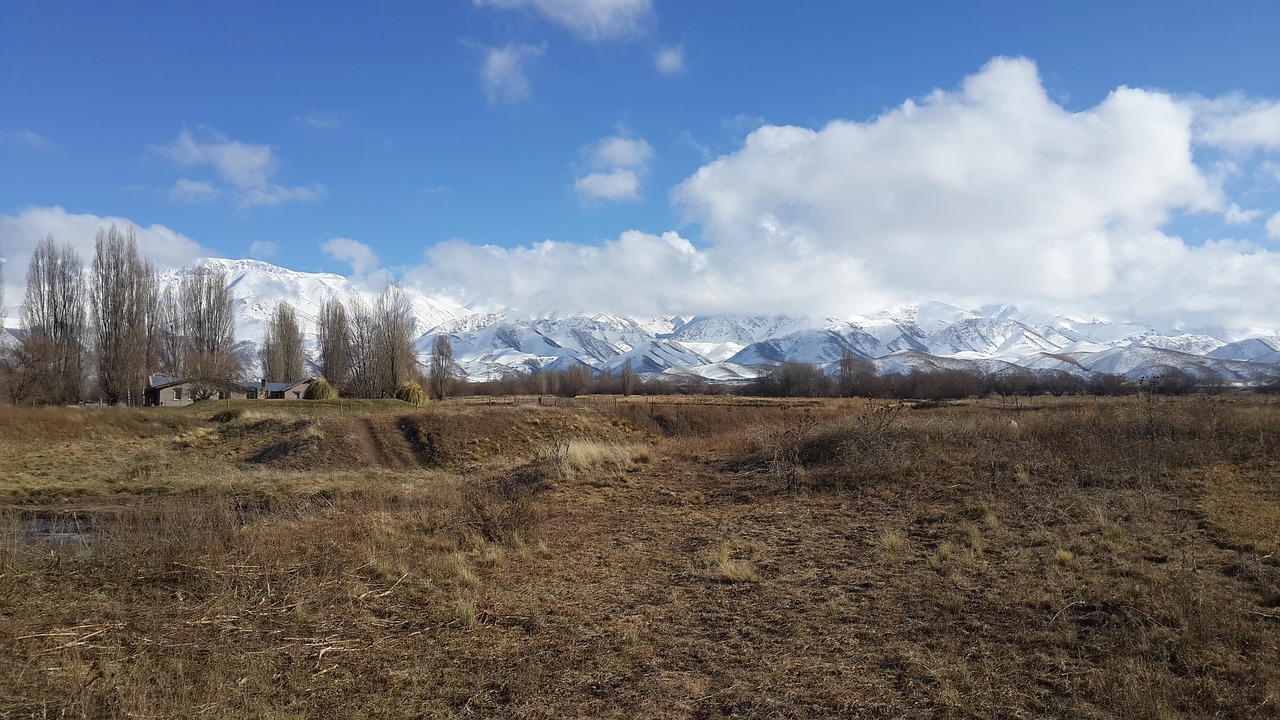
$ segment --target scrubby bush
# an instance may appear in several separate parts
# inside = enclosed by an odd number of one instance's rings
[[[751,389],[756,394],[775,397],[822,397],[832,395],[835,386],[831,378],[827,377],[817,365],[788,361],[780,364],[756,380]]]
[[[428,400],[427,394],[417,382],[407,381],[398,386],[396,390],[395,397],[400,400],[404,401],[416,406],[421,406],[426,404]]]
[[[322,377],[314,381],[306,390],[304,394],[304,399],[311,400],[329,400],[338,398],[339,394],[336,388]]]

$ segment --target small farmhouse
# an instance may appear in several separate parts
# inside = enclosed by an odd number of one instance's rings
[[[219,388],[215,396],[208,399],[228,400],[239,399],[282,399],[299,400],[304,399],[308,388],[315,382],[314,378],[289,382],[251,382],[229,383]],[[145,405],[166,407],[190,405],[195,401],[196,386],[186,378],[157,375],[151,375],[149,379],[146,395]]]
[[[297,400],[304,399],[308,388],[315,382],[314,378],[289,382],[267,382],[263,381],[258,384],[256,397],[262,399],[282,399]]]
[[[145,400],[145,405],[167,407],[188,405],[195,402],[196,386],[185,378],[168,376],[152,375],[149,379]],[[221,400],[244,399],[253,397],[253,388],[239,384],[228,384],[224,387],[220,387],[214,397]]]

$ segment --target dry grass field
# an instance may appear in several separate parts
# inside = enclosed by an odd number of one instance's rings
[[[617,717],[980,717],[1145,718],[1280,717],[1280,403],[1260,396],[1145,397],[899,405],[856,400],[787,402],[725,398],[589,398],[562,405],[454,400],[425,407],[373,402],[239,402],[166,410],[3,408],[0,429],[0,718]]]

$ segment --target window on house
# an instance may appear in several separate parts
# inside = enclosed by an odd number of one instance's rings
[[[174,388],[174,401],[182,401],[182,388]]]
[[[299,391],[294,391],[293,393],[295,400],[300,399],[301,399],[301,392]]]
[[[219,400],[230,400],[230,393],[224,390],[220,390],[218,396]]]

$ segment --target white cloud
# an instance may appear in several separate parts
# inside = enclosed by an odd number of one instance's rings
[[[740,149],[707,164],[672,191],[673,203],[702,233],[697,247],[671,233],[661,237],[631,231],[601,245],[548,242],[508,250],[453,241],[430,248],[426,265],[411,274],[420,281],[522,309],[586,309],[619,312],[777,312],[850,316],[902,302],[937,299],[975,308],[993,302],[1018,304],[1025,309],[1143,320],[1158,324],[1193,326],[1274,326],[1280,301],[1280,255],[1251,240],[1181,239],[1163,230],[1172,214],[1211,212],[1243,222],[1253,211],[1233,206],[1213,168],[1196,164],[1198,110],[1194,102],[1159,92],[1120,87],[1094,107],[1069,111],[1050,98],[1030,60],[998,58],[952,90],[936,92],[864,122],[836,121],[820,129],[766,125],[750,133]],[[590,147],[592,170],[579,180],[596,191],[626,197],[630,186],[606,161],[628,159],[643,167],[653,151],[628,153],[607,139]],[[1280,235],[1280,213],[1268,220],[1268,233]]]
[[[616,239],[597,246],[547,241],[524,247],[479,246],[456,240],[438,244],[427,250],[428,263],[407,273],[404,281],[428,289],[450,293],[460,300],[496,303],[531,313],[547,310],[594,310],[619,308],[638,313],[677,313],[702,304],[709,284],[703,279],[708,259],[674,231],[658,236],[629,230]]]
[[[633,200],[639,198],[639,178],[634,170],[624,169],[605,172],[592,172],[576,180],[574,186],[576,191],[581,195],[588,198],[610,200]]]
[[[543,55],[546,49],[542,46],[509,44],[500,48],[481,47],[484,55],[481,70],[481,78],[487,99],[492,104],[515,104],[528,100],[531,95],[527,69],[528,62]]]
[[[322,251],[338,260],[345,262],[351,265],[353,273],[357,278],[363,278],[378,267],[379,259],[370,246],[359,241],[347,238],[332,238],[321,245]]]
[[[1030,60],[1000,58],[991,62],[954,92],[939,91],[864,123],[837,121],[818,131],[794,127],[766,126],[752,133],[739,151],[707,165],[673,191],[674,202],[724,251],[744,260],[732,263],[734,273],[756,276],[755,263],[762,256],[809,279],[807,299],[844,314],[861,307],[864,292],[915,300],[922,297],[973,302],[1018,299],[1049,304],[1098,300],[1148,280],[1144,272],[1118,260],[1137,248],[1163,247],[1158,230],[1173,210],[1219,210],[1223,198],[1192,161],[1190,110],[1167,95],[1121,87],[1094,108],[1073,114],[1049,99]]]
[[[1263,213],[1259,210],[1253,209],[1245,210],[1235,203],[1231,203],[1224,212],[1224,221],[1229,224],[1247,224],[1257,219]]]
[[[241,207],[274,206],[290,200],[312,201],[323,195],[325,189],[321,185],[288,188],[271,182],[280,165],[270,145],[254,145],[232,140],[214,130],[201,130],[200,137],[185,128],[174,142],[155,148],[163,156],[183,166],[211,166],[220,179],[235,190]],[[189,203],[193,189],[197,196],[206,197],[214,187],[210,182],[182,179],[171,189],[171,198]]]
[[[276,242],[256,240],[251,245],[249,251],[249,255],[254,258],[261,259],[268,259],[273,257],[279,253],[279,245]]]
[[[203,181],[195,181],[185,178],[179,178],[170,190],[169,195],[170,200],[189,204],[195,204],[211,202],[217,197],[218,191],[211,183]]]
[[[597,143],[593,152],[593,162],[597,165],[603,167],[632,167],[637,168],[644,167],[653,158],[653,149],[645,140],[618,135],[604,138]]]
[[[1256,101],[1237,96],[1231,96],[1226,98],[1192,103],[1198,113],[1198,141],[1204,144],[1236,152],[1245,152],[1256,149],[1273,150],[1280,149],[1280,101]]]
[[[505,9],[531,8],[548,20],[564,27],[583,39],[595,41],[633,37],[645,31],[653,22],[652,0],[474,0],[477,6]]]
[[[686,68],[683,48],[678,46],[661,48],[655,55],[655,65],[659,72],[665,75],[674,75],[684,72]]]
[[[611,200],[639,200],[639,188],[641,176],[645,174],[654,154],[651,146],[644,139],[627,137],[625,133],[601,139],[587,148],[593,170],[575,180],[575,189],[583,198]]]
[[[1268,238],[1275,240],[1280,240],[1280,212],[1277,212],[1268,218],[1266,225],[1266,230]]]
[[[13,215],[0,215],[0,257],[6,257],[5,269],[6,301],[11,313],[21,301],[25,286],[25,274],[33,249],[50,234],[59,246],[70,243],[86,264],[91,263],[95,247],[95,236],[100,228],[106,228],[113,224],[122,229],[129,227],[135,228],[140,257],[154,262],[158,269],[176,268],[186,266],[213,253],[194,240],[162,225],[142,226],[126,218],[69,213],[61,207],[42,207],[30,206]]]

